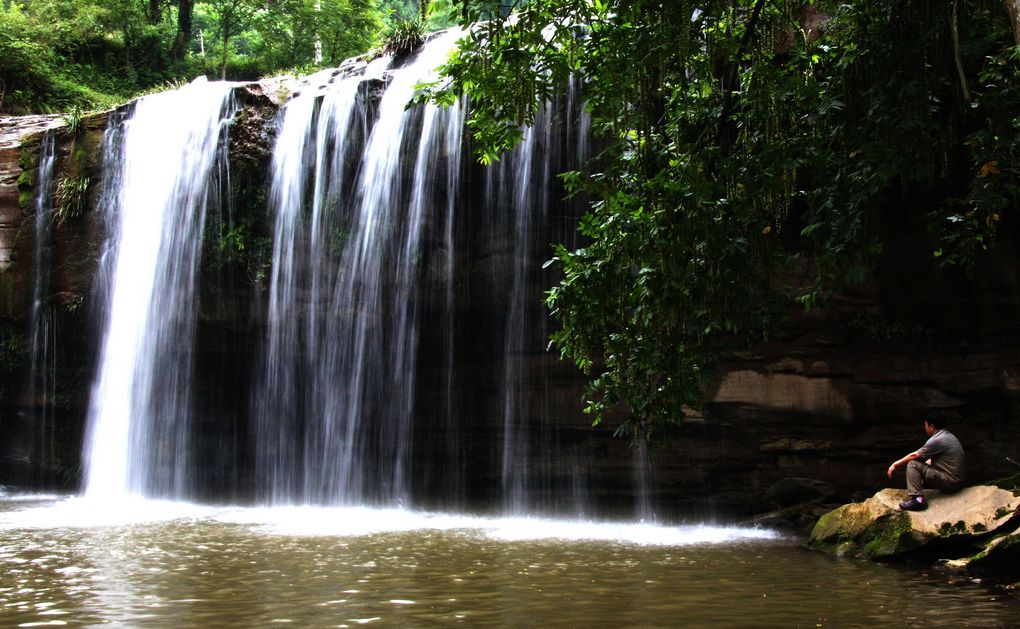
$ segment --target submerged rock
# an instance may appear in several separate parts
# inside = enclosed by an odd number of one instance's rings
[[[963,549],[963,555],[971,554],[976,545],[991,544],[996,532],[1005,532],[1013,524],[1020,505],[1020,497],[1013,491],[983,485],[964,489],[954,494],[944,495],[934,491],[928,494],[929,508],[921,512],[901,511],[897,504],[905,498],[905,490],[885,489],[864,502],[845,505],[822,516],[812,530],[809,543],[811,547],[839,555],[878,559],[905,557],[925,550],[952,548]]]

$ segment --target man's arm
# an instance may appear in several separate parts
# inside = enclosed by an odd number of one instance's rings
[[[906,464],[911,461],[921,458],[921,454],[919,450],[906,455],[900,459],[891,464],[887,471],[887,476],[891,478],[896,468]]]

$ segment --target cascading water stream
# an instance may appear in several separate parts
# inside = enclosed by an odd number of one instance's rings
[[[448,455],[440,475],[446,479],[447,494],[446,499],[455,506],[462,506],[464,490],[465,458],[459,433],[459,409],[455,395],[457,343],[457,300],[456,211],[458,207],[458,193],[461,187],[461,180],[463,144],[463,131],[465,124],[465,108],[463,100],[459,100],[449,108],[443,149],[447,157],[445,184],[446,188],[445,227],[443,231],[443,273],[445,296],[444,310],[446,314],[444,328],[439,332],[442,336],[442,351],[445,358],[444,372],[445,380],[445,404],[443,410],[445,421],[445,442],[448,446]]]
[[[325,87],[324,95],[301,94],[287,105],[273,160],[273,201],[276,223],[266,362],[254,406],[259,414],[258,476],[262,499],[271,502],[360,503],[366,501],[389,503],[407,500],[418,337],[420,263],[422,224],[434,201],[436,155],[444,130],[448,142],[458,142],[457,150],[448,153],[447,179],[456,181],[463,108],[441,110],[428,104],[419,113],[404,110],[418,83],[430,78],[459,35],[452,31],[431,41],[411,64],[390,72],[390,79],[372,116],[365,110],[363,88],[377,84],[386,61],[374,62],[363,75],[349,76]],[[418,123],[421,128],[414,153],[403,148]],[[410,190],[405,190],[402,174],[414,168]],[[360,156],[350,149],[362,145]]]
[[[512,513],[523,513],[526,509],[525,500],[528,494],[528,483],[530,476],[527,411],[530,393],[524,380],[525,341],[529,331],[525,294],[528,289],[529,270],[528,259],[533,245],[530,241],[532,215],[535,209],[531,207],[532,173],[535,148],[536,128],[525,129],[523,139],[510,157],[512,208],[514,243],[509,309],[504,336],[503,391],[503,427],[502,477],[504,508]],[[539,115],[535,123],[542,121]]]
[[[257,443],[256,461],[261,499],[270,503],[290,502],[302,494],[309,481],[297,472],[309,449],[325,448],[335,435],[301,438],[302,426],[297,420],[305,413],[322,412],[314,397],[321,379],[314,377],[315,353],[323,339],[325,320],[324,305],[330,302],[328,278],[332,230],[337,219],[322,210],[325,205],[340,204],[339,189],[346,175],[346,139],[354,118],[365,118],[364,106],[357,98],[362,81],[377,77],[388,61],[384,59],[365,69],[364,73],[306,89],[285,106],[273,155],[270,204],[275,213],[273,262],[270,283],[266,356],[254,402]],[[310,215],[305,211],[310,177],[313,201]],[[311,453],[315,460],[324,461],[326,452]],[[315,425],[308,426],[309,435],[315,432]]]
[[[54,183],[53,176],[56,153],[54,132],[46,131],[42,137],[36,183],[37,194],[35,206],[35,244],[33,258],[35,273],[30,317],[31,359],[28,390],[32,397],[31,406],[34,410],[32,454],[34,459],[46,465],[52,464],[55,459],[54,426],[54,405],[56,389],[56,344],[57,338],[56,321],[51,300],[53,228],[54,214],[53,201]]]
[[[471,143],[464,135],[468,104],[406,106],[421,82],[430,81],[461,33],[449,32],[430,39],[416,57],[394,69],[389,58],[316,75],[282,109],[273,150],[269,199],[274,240],[261,359],[251,373],[250,424],[225,428],[233,446],[251,434],[252,456],[241,455],[230,493],[251,490],[261,504],[410,505],[423,499],[449,509],[480,503],[509,514],[564,513],[563,496],[574,503],[573,513],[585,514],[590,481],[589,457],[553,418],[564,406],[549,382],[542,292],[551,277],[541,267],[551,244],[572,235],[580,204],[565,200],[554,175],[588,158],[586,115],[581,111],[578,82],[564,97],[545,104],[519,146],[496,165],[484,169],[465,158]],[[107,133],[101,206],[107,209],[108,249],[103,256],[100,295],[109,305],[87,439],[87,495],[195,498],[201,471],[197,444],[216,449],[216,433],[195,432],[196,410],[192,408],[197,316],[197,269],[206,211],[226,181],[225,138],[234,110],[229,85],[198,82],[179,91],[141,99],[125,122],[115,116]],[[250,469],[252,484],[238,488]]]
[[[299,93],[285,108],[274,153],[271,199],[276,221],[265,358],[252,404],[256,414],[256,475],[260,500],[269,504],[409,504],[419,490],[440,495],[443,506],[462,505],[474,476],[496,479],[502,491],[489,499],[511,514],[557,510],[555,492],[569,492],[581,513],[589,490],[577,455],[562,453],[548,419],[550,395],[541,363],[548,329],[541,305],[544,277],[540,268],[550,244],[572,231],[577,205],[558,201],[555,173],[588,157],[587,134],[575,83],[566,98],[545,105],[517,148],[484,172],[486,192],[478,197],[463,178],[465,105],[405,107],[420,82],[429,81],[460,33],[450,32],[431,40],[408,65],[388,70],[387,60]],[[472,307],[484,313],[489,347],[462,346],[458,285],[473,285],[480,265],[491,265],[480,288],[496,291],[494,303]],[[468,421],[502,427],[494,436],[495,470],[470,460],[463,435]],[[465,398],[465,382],[478,383],[478,374],[462,370],[481,361],[494,390],[477,400]],[[481,247],[462,230],[479,228],[490,233]],[[559,231],[548,227],[554,201]]]
[[[553,186],[558,172],[566,167],[576,168],[587,160],[590,117],[578,103],[579,81],[572,81],[563,102],[546,102],[538,112],[532,126],[523,130],[523,139],[503,161],[502,166],[489,172],[487,187],[488,206],[497,213],[494,222],[505,235],[513,245],[507,313],[503,331],[501,409],[503,428],[501,458],[502,506],[505,513],[518,515],[541,511],[562,511],[561,501],[552,497],[567,489],[579,516],[586,511],[588,490],[578,463],[573,463],[570,488],[555,487],[549,473],[573,455],[559,445],[557,432],[549,422],[549,389],[542,369],[537,363],[549,335],[548,320],[540,306],[544,287],[553,280],[540,272],[540,262],[550,256],[552,242],[574,243],[576,206],[560,197],[564,192]],[[548,230],[553,218],[564,224],[558,232]],[[559,215],[553,217],[554,206]]]
[[[109,235],[104,261],[103,296],[107,303],[98,374],[90,404],[86,448],[86,495],[93,498],[116,499],[132,495],[179,498],[188,497],[191,486],[190,399],[196,307],[196,278],[206,212],[216,171],[225,167],[225,136],[235,109],[231,85],[198,80],[184,88],[139,99],[122,126],[111,124],[104,145],[104,207]]]

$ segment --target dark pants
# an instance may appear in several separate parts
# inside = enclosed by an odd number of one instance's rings
[[[923,495],[923,488],[929,488],[947,492],[954,492],[961,488],[963,483],[939,470],[918,460],[913,460],[908,463],[906,473],[906,483],[908,495],[915,496]]]

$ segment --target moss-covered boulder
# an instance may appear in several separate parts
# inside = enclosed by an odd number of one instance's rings
[[[897,504],[906,497],[903,490],[890,489],[882,490],[864,502],[845,505],[822,516],[812,530],[809,543],[811,547],[835,554],[875,559],[891,558],[910,554],[933,545],[960,546],[993,536],[995,532],[1011,523],[1020,507],[1020,497],[1013,492],[990,486],[974,486],[946,496],[933,491],[928,494],[929,508],[921,512],[901,511]]]

